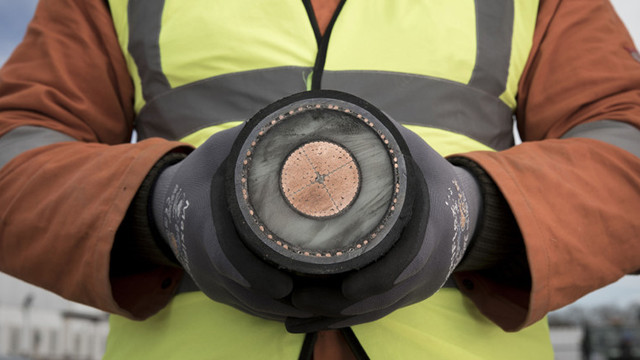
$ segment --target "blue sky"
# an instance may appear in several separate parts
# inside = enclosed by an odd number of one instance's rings
[[[37,0],[0,0],[0,64],[4,63],[16,45],[22,39],[27,24],[31,18],[37,4]]]
[[[38,0],[0,0],[0,64],[4,63],[14,48],[23,37],[26,26],[31,18]],[[640,302],[640,276],[636,277],[628,276],[602,290],[597,291],[581,299],[577,304],[584,305],[598,305],[607,303],[626,305],[632,302]],[[634,38],[636,44],[640,49],[640,0],[613,0],[612,2]]]

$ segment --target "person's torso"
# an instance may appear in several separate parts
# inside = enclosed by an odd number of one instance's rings
[[[192,0],[109,0],[114,22],[136,89],[136,128],[140,139],[157,136],[199,145],[215,132],[245,121],[265,106],[288,95],[312,89],[328,89],[344,91],[361,97],[420,135],[442,155],[477,150],[503,150],[513,145],[513,111],[516,107],[518,83],[530,51],[538,4],[537,0],[435,1],[397,0],[343,0],[322,38],[308,1],[293,0],[235,1]],[[141,324],[114,316],[106,358],[117,358],[127,353],[128,358],[282,358],[298,357],[304,336],[286,333],[283,324],[251,317],[225,305],[214,303],[200,293],[183,293],[157,315]],[[443,289],[431,298],[395,312],[378,321],[353,327],[356,336],[371,358],[432,358],[471,359],[520,358],[552,358],[546,323],[542,321],[518,333],[507,334],[480,314],[471,302],[454,289]],[[176,351],[181,345],[191,356]]]

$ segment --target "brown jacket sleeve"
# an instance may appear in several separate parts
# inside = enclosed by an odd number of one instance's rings
[[[132,108],[133,88],[115,33],[110,15],[104,1],[66,0],[42,0],[22,42],[0,72],[0,136],[17,127],[28,125],[53,129],[79,140],[36,148],[23,153],[0,169],[0,271],[4,272],[54,292],[66,298],[112,312],[136,318],[146,317],[160,309],[169,299],[181,274],[180,270],[167,267],[156,267],[134,277],[109,279],[110,253],[115,234],[137,190],[150,168],[165,154],[184,145],[156,139],[130,144],[134,116]]]
[[[598,140],[576,138],[557,140],[575,125],[601,120],[617,120],[640,127],[640,63],[632,56],[633,42],[608,0],[548,0],[541,3],[534,40],[534,46],[519,89],[518,124],[524,143],[506,151],[496,153],[478,152],[464,155],[482,166],[501,190],[513,212],[524,238],[532,281],[530,290],[507,287],[477,273],[466,273],[456,276],[461,288],[487,316],[507,330],[516,330],[539,320],[548,312],[571,303],[586,294],[640,269],[640,158],[620,148]]]

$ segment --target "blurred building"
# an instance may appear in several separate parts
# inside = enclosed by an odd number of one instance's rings
[[[573,326],[551,327],[551,337],[553,344],[555,356],[555,360],[640,360],[640,326],[630,326],[600,325],[598,326],[587,327]]]
[[[588,308],[572,306],[553,313],[549,316],[550,330],[556,360],[640,360],[640,302],[627,304],[626,306],[604,305]]]
[[[0,276],[0,341],[0,360],[11,359],[54,360],[96,360],[101,358],[104,351],[109,327],[106,314],[95,309],[67,301],[49,292],[36,288],[0,273]]]

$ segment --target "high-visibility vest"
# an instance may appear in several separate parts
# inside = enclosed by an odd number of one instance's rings
[[[518,83],[530,51],[538,7],[538,0],[392,0],[344,0],[324,39],[312,25],[309,1],[292,0],[109,0],[116,31],[135,86],[136,127],[140,139],[157,136],[199,145],[214,133],[245,121],[263,107],[287,95],[311,89],[333,89],[351,93],[365,99],[424,138],[437,151],[443,155],[478,150],[504,150],[514,144],[512,129]],[[200,291],[178,294],[167,307],[146,321],[138,322],[112,315],[105,359],[296,359],[299,355],[305,335],[287,333],[282,323],[257,318],[206,298]],[[546,319],[518,332],[506,333],[482,315],[470,301],[454,288],[444,288],[429,299],[396,311],[380,320],[351,327],[363,348],[372,359],[553,359]]]

